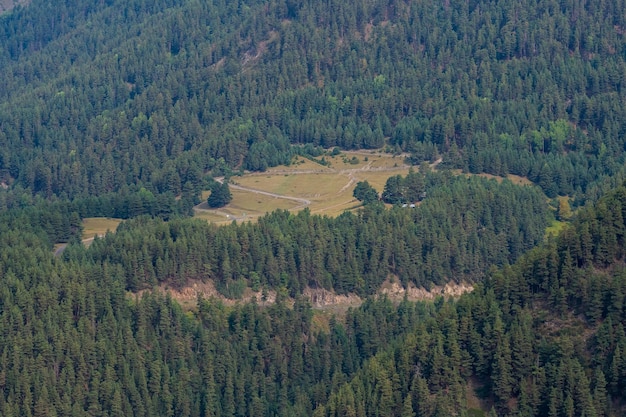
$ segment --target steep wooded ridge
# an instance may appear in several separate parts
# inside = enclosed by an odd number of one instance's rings
[[[624,91],[626,15],[622,1],[587,2],[546,0],[513,2],[334,0],[330,2],[251,1],[176,1],[110,0],[86,4],[75,0],[51,2],[36,0],[0,18],[0,178],[22,197],[31,193],[74,198],[143,186],[151,193],[181,195],[190,201],[200,191],[204,172],[243,168],[260,169],[289,161],[293,153],[311,151],[294,145],[353,148],[374,148],[386,145],[412,153],[415,162],[443,156],[444,164],[472,172],[511,173],[531,178],[551,197],[557,194],[595,198],[616,175],[623,176],[625,121]]]
[[[626,347],[626,270],[624,264],[626,188],[622,187],[600,201],[595,208],[584,211],[576,222],[559,237],[531,251],[513,266],[492,271],[489,278],[472,292],[461,297],[458,302],[438,303],[432,316],[424,321],[418,320],[410,326],[401,314],[406,306],[399,306],[400,323],[412,329],[373,357],[351,379],[332,394],[327,404],[315,411],[314,416],[375,415],[382,410],[385,414],[401,416],[464,415],[470,402],[466,395],[468,380],[482,399],[482,407],[492,407],[491,415],[528,416],[596,416],[625,415],[626,362],[623,352]]]
[[[3,249],[0,259],[0,413],[4,416],[50,415],[143,416],[342,416],[431,416],[481,414],[481,408],[495,415],[526,416],[623,416],[626,387],[626,275],[623,261],[626,224],[626,188],[621,187],[586,210],[557,238],[524,255],[516,265],[492,270],[485,282],[456,301],[393,304],[386,298],[368,300],[359,308],[349,310],[343,320],[321,318],[299,297],[291,308],[279,293],[275,304],[262,308],[254,303],[225,308],[219,301],[199,299],[196,310],[185,313],[170,297],[148,292],[131,300],[125,291],[127,271],[119,264],[108,261],[93,263],[91,251],[70,246],[61,260],[50,253],[45,221],[41,226],[37,210],[20,210],[21,215],[2,214],[0,239]],[[121,241],[109,243],[128,247],[127,252],[136,256],[146,251],[123,242],[133,240],[121,230]],[[173,236],[181,236],[186,229],[175,222],[168,225]],[[293,219],[303,222],[308,218],[304,213]],[[185,220],[198,229],[201,223]]]
[[[361,296],[374,294],[389,275],[397,277],[405,288],[409,283],[420,288],[455,281],[480,281],[490,266],[511,263],[543,239],[547,215],[546,197],[535,187],[520,187],[508,182],[454,176],[444,173],[412,174],[407,178],[421,179],[429,196],[415,209],[396,207],[389,210],[380,203],[366,206],[359,214],[345,213],[336,219],[312,215],[306,210],[295,215],[279,210],[250,223],[216,227],[200,220],[183,219],[168,222],[142,217],[119,225],[117,232],[95,240],[87,252],[81,245],[70,246],[64,253],[65,260],[86,256],[99,266],[119,266],[125,273],[126,289],[136,291],[161,283],[182,287],[191,279],[212,280],[223,295],[237,299],[246,287],[284,290],[294,297],[308,287],[332,290],[340,294],[355,293]]]

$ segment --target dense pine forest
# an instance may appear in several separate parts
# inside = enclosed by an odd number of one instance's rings
[[[620,187],[590,207],[580,211],[577,219],[558,236],[527,252],[513,266],[491,267],[484,282],[458,300],[415,303],[406,300],[397,305],[384,297],[371,298],[341,318],[322,319],[297,294],[293,306],[282,296],[273,305],[261,307],[254,302],[228,307],[215,299],[198,299],[196,309],[185,311],[169,297],[153,291],[130,297],[127,290],[132,263],[115,249],[122,246],[133,256],[145,256],[158,249],[182,254],[191,239],[226,239],[231,234],[246,233],[251,237],[272,226],[274,217],[290,215],[275,212],[257,224],[209,230],[205,224],[192,220],[164,222],[141,217],[87,250],[76,243],[60,258],[50,252],[51,233],[34,208],[10,219],[6,213],[2,223],[2,277],[0,323],[0,413],[4,416],[88,415],[267,416],[425,416],[468,415],[488,409],[492,415],[529,416],[600,416],[623,415],[626,374],[626,276],[623,263],[626,222],[626,187]],[[316,229],[322,220],[303,213],[287,221]],[[162,237],[145,239],[145,246],[138,245],[136,226]],[[99,244],[110,239],[109,250]],[[189,260],[201,255],[188,252]],[[167,264],[168,256],[156,258]]]
[[[347,212],[337,218],[314,216],[306,210],[294,215],[279,210],[262,218],[255,223],[217,227],[200,220],[173,220],[169,222],[143,217],[123,223],[116,232],[94,242],[87,252],[80,243],[65,250],[63,257],[67,260],[86,257],[99,266],[120,266],[125,273],[127,289],[135,291],[164,282],[183,287],[189,279],[210,277],[224,295],[236,299],[246,287],[284,289],[292,296],[298,295],[307,287],[328,289],[339,293],[374,294],[389,274],[397,276],[404,285],[425,286],[445,283],[451,279],[458,281],[479,281],[490,266],[508,264],[542,240],[546,224],[547,208],[543,196],[536,188],[516,186],[509,182],[501,183],[474,178],[469,179],[431,173],[427,175],[413,174],[427,180],[427,189],[433,188],[427,200],[416,210],[399,207],[389,210],[379,203],[367,207],[357,214]]]
[[[388,147],[409,152],[417,162],[443,156],[444,164],[474,173],[515,174],[528,177],[552,197],[558,194],[576,197],[579,203],[599,195],[623,176],[624,97],[626,13],[618,0],[587,3],[546,0],[514,2],[455,1],[421,2],[364,0],[319,2],[251,1],[226,2],[165,0],[153,2],[108,0],[87,5],[73,0],[51,3],[35,0],[0,17],[0,122],[0,176],[16,193],[69,198],[92,196],[142,186],[154,194],[197,195],[205,172],[221,173],[225,170],[259,169],[288,162],[293,154],[337,145],[345,149]]]
[[[626,4],[620,1],[344,0],[294,2],[290,0],[104,0],[97,2],[31,0],[0,14],[0,416],[286,416],[395,416],[399,417],[488,416],[608,417],[626,415],[626,141]],[[251,222],[217,226],[191,217],[203,190],[217,190],[216,180],[293,163],[295,155],[315,159],[332,150],[374,149],[403,156],[415,167],[406,175],[391,176],[381,191],[363,182],[354,194],[364,205],[335,217],[277,210]],[[427,301],[393,300],[380,294],[381,284],[392,281],[404,288],[430,288],[452,282],[473,284],[475,290],[458,298]],[[308,288],[361,297],[364,303],[341,314],[315,310],[302,294]],[[183,288],[193,282],[212,281],[220,297],[202,297],[186,308],[157,288]],[[103,216],[125,219],[115,232],[82,244],[83,218]],[[232,302],[249,290],[276,294],[275,302]],[[512,173],[533,183],[523,187],[503,178]],[[557,218],[562,231],[548,235],[545,228]]]

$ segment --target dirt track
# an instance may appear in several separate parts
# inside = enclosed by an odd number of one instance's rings
[[[64,244],[61,244],[54,250],[53,255],[56,257],[60,256],[66,248],[68,244],[66,243],[62,243]],[[94,236],[90,238],[84,239],[81,241],[84,245],[94,240]],[[101,234],[98,234],[98,237],[102,237],[105,235]]]
[[[380,172],[392,172],[404,168],[409,168],[411,165],[403,164],[397,167],[383,167],[371,168],[372,160],[364,166],[358,168],[336,169],[329,167],[325,167],[318,169],[299,170],[271,169],[265,172],[259,172],[247,173],[246,176],[277,175],[287,174],[292,175],[300,175],[326,173],[335,173],[349,176],[349,181],[339,192],[343,192],[348,188],[353,185],[356,181],[354,174],[361,172],[369,172],[373,171]],[[234,184],[229,184],[229,187],[236,190],[244,191],[266,196],[293,201],[300,203],[298,206],[291,208],[291,210],[299,210],[312,204],[308,199],[274,193]],[[218,209],[209,209],[204,202],[194,207],[195,211],[207,211],[225,217],[230,220],[246,220],[241,216],[236,216]],[[352,151],[348,154],[356,154],[370,156],[379,156],[388,154],[377,153],[373,153],[362,151]],[[442,161],[442,157],[430,164],[431,169],[435,169]],[[224,178],[220,177],[215,180],[222,183]],[[409,154],[403,154],[399,157],[407,157]]]

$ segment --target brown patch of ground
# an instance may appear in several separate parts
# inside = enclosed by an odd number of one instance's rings
[[[482,384],[478,380],[476,377],[471,377],[467,379],[466,393],[467,409],[471,416],[485,416],[487,412],[491,409],[493,405],[492,401],[482,399],[478,397],[477,392],[484,388]]]
[[[458,283],[450,282],[443,286],[433,286],[430,290],[423,288],[418,288],[411,284],[406,289],[395,279],[390,278],[383,283],[378,293],[384,294],[394,301],[400,301],[406,296],[409,301],[419,301],[432,300],[440,296],[456,298],[467,292],[473,291],[473,286],[467,283]]]
[[[270,31],[269,34],[268,39],[262,41],[258,43],[257,47],[250,50],[245,53],[242,59],[242,66],[249,66],[258,60],[262,56],[264,55],[267,50],[267,45],[274,41],[278,38],[278,32],[274,31]]]
[[[339,295],[331,291],[323,289],[318,289],[306,288],[302,295],[309,300],[313,308],[317,309],[338,310],[346,310],[351,307],[359,307],[363,301],[361,298],[354,294],[343,295]]]
[[[93,217],[91,218],[84,218],[82,222],[83,230],[82,239],[87,240],[91,239],[92,241],[95,235],[102,236],[109,232],[115,232],[118,226],[122,221],[122,219],[112,218]]]
[[[373,30],[373,24],[371,23],[369,23],[365,25],[364,38],[365,41],[369,41],[371,39],[371,35]]]
[[[203,281],[199,280],[190,281],[189,285],[179,289],[170,287],[165,284],[160,285],[156,289],[164,294],[168,294],[182,306],[189,309],[195,308],[199,296],[206,298],[213,298],[218,299],[226,305],[232,306],[238,304],[250,302],[254,300],[261,305],[266,305],[273,304],[276,299],[276,292],[272,290],[266,292],[265,299],[261,291],[255,292],[248,288],[241,299],[230,299],[225,297],[218,292],[212,280]],[[138,293],[146,292],[151,290],[143,290]]]
[[[165,284],[160,285],[156,290],[168,294],[185,308],[190,309],[195,308],[198,297],[219,299],[226,305],[235,305],[254,301],[263,306],[275,303],[276,299],[276,292],[272,290],[266,291],[264,296],[262,291],[255,292],[248,288],[240,299],[229,299],[218,292],[212,280],[194,280],[182,288],[173,288]],[[464,293],[474,290],[472,286],[466,283],[449,283],[444,286],[435,286],[430,290],[410,286],[405,290],[396,280],[388,279],[383,284],[377,294],[386,296],[394,302],[401,302],[407,293],[407,299],[411,301],[419,301],[432,300],[440,296],[457,298]],[[314,309],[333,315],[343,315],[350,308],[357,308],[364,300],[355,294],[340,294],[324,289],[306,288],[301,295],[308,299]],[[139,295],[143,292],[152,290],[141,290]],[[294,300],[288,300],[289,305]]]
[[[218,224],[229,223],[233,221],[253,221],[266,213],[279,209],[285,209],[296,212],[308,206],[312,213],[331,216],[337,216],[347,210],[351,210],[360,205],[352,194],[357,182],[366,180],[380,192],[391,175],[407,175],[410,167],[404,163],[406,155],[393,155],[376,151],[351,151],[333,155],[329,154],[322,156],[328,165],[320,165],[321,157],[314,160],[298,157],[291,165],[271,168],[262,173],[247,173],[243,176],[231,178],[232,203],[223,208],[210,211],[204,203],[195,207],[195,215]],[[204,200],[210,194],[207,192],[202,196]]]

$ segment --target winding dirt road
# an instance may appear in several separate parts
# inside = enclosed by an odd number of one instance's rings
[[[238,185],[230,183],[229,186],[232,189],[244,191],[267,196],[301,203],[297,206],[290,209],[292,210],[297,210],[309,206],[312,202],[307,199],[296,197],[283,195]],[[194,210],[199,211],[205,211],[220,215],[225,217],[229,220],[244,220],[248,217],[240,216],[236,216],[218,209],[209,209],[202,207],[206,204],[204,202],[194,207]],[[222,183],[225,178],[221,177],[216,179],[216,181]]]
[[[265,191],[233,184],[229,184],[229,188],[250,192],[262,195],[294,201],[301,204],[291,209],[299,209],[307,206],[311,204],[311,201],[307,199],[297,197],[289,196],[282,195]]]
[[[54,257],[59,257],[67,247],[68,243],[65,243],[61,244],[55,249],[53,253]],[[91,237],[91,238],[84,239],[81,241],[83,245],[93,241],[95,237]],[[103,234],[98,234],[98,238],[99,236],[100,238],[106,236]]]
[[[373,171],[380,172],[390,172],[411,166],[406,164],[395,167],[386,167],[372,168],[372,160],[367,165],[358,168],[337,170],[330,167],[326,167],[318,170],[269,170],[266,172],[258,172],[246,174],[250,176],[267,175],[279,175],[283,174],[298,175],[321,173],[336,173],[346,175],[350,181],[341,189],[339,193],[344,192],[357,181],[353,175],[359,172]],[[293,210],[298,210],[311,205],[311,200],[297,197],[283,195],[230,183],[229,186],[232,189],[249,192],[261,195],[292,201],[300,204],[290,209]],[[229,220],[246,220],[247,216],[235,216],[230,213],[217,209],[207,209],[204,202],[194,207],[195,211],[205,211],[225,217]],[[434,169],[442,162],[442,158],[438,159],[429,165]],[[355,151],[349,153],[371,156],[378,154]],[[224,179],[222,176],[214,180],[222,183]],[[409,154],[404,154],[399,156],[405,157]]]

